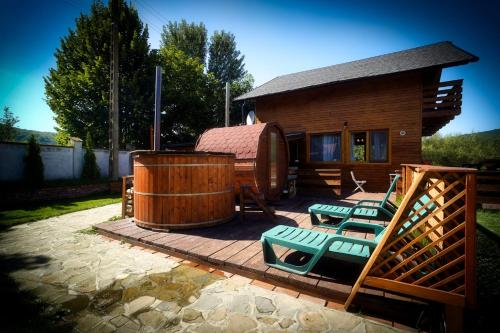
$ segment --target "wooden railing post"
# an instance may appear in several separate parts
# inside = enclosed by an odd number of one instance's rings
[[[477,182],[475,169],[424,165],[404,164],[404,184],[406,195],[355,284],[345,305],[347,309],[360,288],[364,285],[418,298],[443,303],[446,307],[446,317],[447,331],[460,333],[463,329],[463,319],[464,307],[473,308],[477,305],[476,292],[476,190]]]
[[[470,172],[466,177],[466,193],[465,236],[466,269],[465,270],[465,285],[466,307],[473,308],[477,305],[476,290],[476,191],[477,181],[476,174]]]
[[[122,179],[122,211],[121,215],[122,219],[124,219],[126,215],[126,207],[127,201],[126,194],[127,176],[123,176]]]

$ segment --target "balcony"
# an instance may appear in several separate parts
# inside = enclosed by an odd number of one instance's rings
[[[431,136],[461,113],[462,89],[463,79],[451,81],[444,82],[431,86],[424,86],[423,91],[422,116],[422,136]]]

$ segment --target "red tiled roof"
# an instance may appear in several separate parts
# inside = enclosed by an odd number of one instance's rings
[[[257,123],[259,124],[219,128],[215,128],[208,130],[201,135],[195,148],[195,151],[205,151],[216,152],[233,153],[236,155],[236,159],[251,159],[256,158],[259,141],[260,136],[267,124],[265,123]]]

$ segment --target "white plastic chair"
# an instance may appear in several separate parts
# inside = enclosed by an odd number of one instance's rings
[[[356,179],[353,171],[352,170],[350,171],[352,179],[354,182],[356,186],[356,187],[353,191],[353,193],[359,190],[363,192],[365,192],[365,189],[364,191],[363,186],[366,182],[366,180],[358,180]]]

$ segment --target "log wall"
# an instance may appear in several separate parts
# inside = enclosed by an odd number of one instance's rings
[[[306,132],[306,151],[302,150],[300,158],[301,168],[336,168],[342,170],[342,188],[354,188],[349,171],[353,170],[358,179],[367,180],[366,191],[385,191],[389,185],[389,174],[400,169],[400,163],[421,163],[422,108],[422,77],[417,72],[383,78],[375,78],[297,91],[289,93],[258,98],[256,102],[257,122],[278,122],[286,133]],[[377,129],[389,129],[389,163],[351,163],[349,141],[351,131],[379,130]],[[342,136],[342,162],[338,163],[308,161],[308,152],[310,134],[340,132]]]

